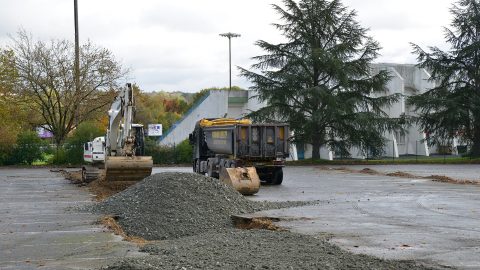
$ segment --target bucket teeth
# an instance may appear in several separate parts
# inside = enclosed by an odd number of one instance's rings
[[[244,195],[252,195],[258,192],[260,185],[260,180],[255,168],[255,167],[240,167],[236,168],[222,168],[220,171],[219,180],[228,185],[232,186],[240,193]]]

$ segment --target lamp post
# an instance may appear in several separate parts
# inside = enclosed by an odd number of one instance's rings
[[[231,90],[232,86],[231,80],[232,82],[231,75],[231,38],[239,37],[242,35],[238,34],[229,32],[227,33],[220,34],[220,36],[225,37],[227,37],[229,41],[229,90]]]
[[[80,89],[79,75],[80,69],[79,64],[80,66],[79,59],[79,41],[78,20],[78,1],[74,0],[74,16],[75,38],[75,56],[74,71],[75,95],[78,95]],[[75,111],[75,124],[78,125],[78,109],[76,106]]]

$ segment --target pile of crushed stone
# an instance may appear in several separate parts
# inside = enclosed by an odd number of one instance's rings
[[[233,227],[230,215],[255,212],[262,210],[307,205],[313,202],[258,202],[250,201],[231,187],[226,185],[215,179],[192,173],[169,172],[151,175],[140,182],[92,207],[93,211],[114,216],[127,235],[142,237],[147,240],[157,240],[172,239],[199,234],[211,231],[216,231]]]
[[[411,261],[398,261],[386,260],[365,255],[358,255],[342,250],[338,247],[327,242],[325,238],[320,236],[314,237],[285,231],[279,232],[260,230],[245,230],[232,229],[222,232],[192,236],[179,239],[162,241],[147,245],[142,250],[151,254],[140,258],[130,258],[113,264],[106,268],[110,270],[121,269],[125,270],[166,269],[361,269],[370,270],[375,269],[416,270],[439,269]]]

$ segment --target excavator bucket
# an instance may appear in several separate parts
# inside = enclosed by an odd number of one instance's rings
[[[256,167],[247,167],[243,168],[240,167],[236,168],[224,168],[220,169],[219,180],[228,185],[232,186],[239,192],[244,195],[252,195],[258,192],[260,185],[260,180],[255,168]]]
[[[152,157],[148,156],[137,156],[133,157],[123,156],[111,156],[106,158],[105,167],[105,179],[108,181],[140,181],[146,177],[151,175],[153,164]]]

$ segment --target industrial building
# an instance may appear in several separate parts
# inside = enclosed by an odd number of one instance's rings
[[[229,91],[225,90],[216,90],[209,92],[199,101],[178,121],[163,135],[160,141],[160,145],[170,145],[177,144],[186,139],[198,120],[205,118],[213,118],[222,117],[239,118],[266,105],[255,98],[255,92],[246,90]],[[385,110],[390,117],[397,118],[403,114],[411,116],[415,114],[412,108],[406,104],[406,97],[423,93],[435,86],[434,82],[429,81],[430,75],[426,70],[410,64],[401,64],[381,63],[372,65],[373,72],[386,69],[390,74],[391,78],[386,87],[386,95],[398,93],[404,95],[398,102]],[[457,154],[457,143],[456,139],[451,146],[430,146],[425,142],[426,134],[418,126],[412,125],[407,129],[406,133],[396,132],[384,134],[387,141],[384,151],[384,156],[397,158],[401,156],[410,155],[428,156],[446,151],[453,154]],[[311,158],[312,146],[308,145],[292,147],[292,158]],[[321,159],[329,159],[340,158],[331,149],[321,148]],[[351,158],[368,158],[358,149],[351,149]]]

